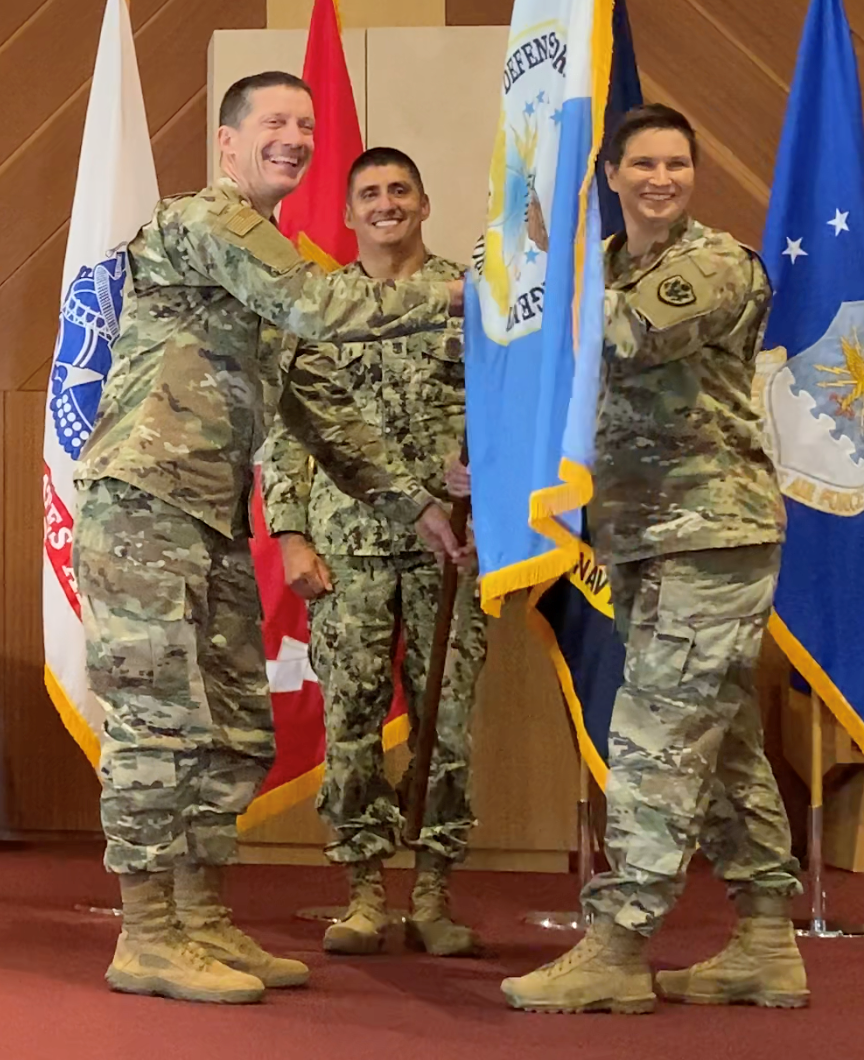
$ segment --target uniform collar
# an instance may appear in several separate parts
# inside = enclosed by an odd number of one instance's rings
[[[239,186],[234,179],[223,175],[216,179],[216,186],[221,189],[241,204],[255,210],[252,202],[241,193]],[[275,215],[265,218],[278,227],[277,221]]]
[[[422,276],[434,257],[428,250],[424,248],[425,252],[425,257],[421,266],[412,275],[411,279]],[[369,276],[358,257],[347,267],[352,269],[364,276]]]
[[[648,254],[637,260],[629,254],[626,244],[626,232],[622,232],[612,237],[607,245],[606,260],[606,275],[607,285],[620,287],[632,285],[658,266],[670,250],[679,243],[689,241],[697,224],[689,215],[685,214],[670,227],[668,237],[663,243],[652,246]]]

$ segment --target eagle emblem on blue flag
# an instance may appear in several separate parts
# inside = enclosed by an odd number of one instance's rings
[[[83,266],[72,281],[63,302],[50,387],[51,395],[49,405],[57,438],[64,450],[74,459],[78,458],[92,431],[105,379],[111,364],[112,348],[118,334],[127,262],[126,252],[123,248],[93,267]]]
[[[767,446],[776,465],[784,495],[810,507],[833,515],[850,516],[864,512],[864,350],[860,341],[864,333],[864,302],[843,303],[825,333],[812,345],[787,361],[783,348],[763,352],[758,360],[757,397],[761,394]]]

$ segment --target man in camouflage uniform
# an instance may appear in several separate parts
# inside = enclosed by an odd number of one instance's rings
[[[800,892],[786,815],[764,749],[753,673],[773,599],[785,526],[784,508],[772,466],[762,449],[750,387],[772,292],[758,257],[725,233],[705,228],[684,214],[693,186],[696,143],[687,119],[666,107],[646,106],[628,114],[612,142],[607,174],[622,203],[627,232],[611,240],[606,251],[607,310],[604,393],[599,410],[593,523],[595,549],[608,567],[616,619],[627,646],[624,681],[616,699],[610,729],[605,850],[612,869],[589,882],[581,898],[593,922],[584,940],[557,962],[502,985],[511,1005],[531,1010],[649,1012],[656,1002],[644,947],[683,890],[687,865],[698,843],[734,896],[740,919],[732,941],[718,956],[684,971],[658,973],[659,992],[670,1001],[796,1007],[808,1003],[806,976],[789,917],[789,899]]]
[[[265,510],[270,531],[282,535],[287,582],[310,603],[310,652],[324,694],[327,744],[325,776],[317,807],[337,833],[326,854],[349,869],[350,901],[345,919],[327,929],[323,946],[331,953],[364,954],[379,951],[388,919],[381,863],[395,851],[403,823],[399,802],[385,775],[381,731],[393,698],[392,655],[400,630],[406,640],[403,679],[413,736],[425,687],[441,581],[440,569],[412,529],[342,492],[321,468],[312,467],[305,449],[284,430],[271,434],[263,461]],[[324,356],[327,364],[338,363],[338,382],[351,391],[367,424],[384,427],[386,459],[402,461],[434,496],[445,498],[445,464],[459,452],[464,431],[464,372],[461,328],[454,323],[446,329],[416,333],[405,338],[350,342],[330,349],[300,348],[294,363],[297,376]],[[450,919],[446,875],[464,855],[473,819],[468,794],[470,738],[469,721],[476,680],[485,656],[485,628],[474,577],[461,577],[438,719],[438,739],[432,762],[425,823],[416,845],[418,870],[406,932],[409,943],[438,955],[463,955],[477,950],[473,932]],[[356,232],[360,259],[340,271],[345,278],[369,276],[381,279],[450,280],[462,275],[464,267],[427,253],[421,228],[430,208],[416,164],[399,150],[375,147],[355,160],[348,183],[347,222]],[[403,796],[409,788],[407,775],[400,786]]]
[[[100,769],[106,867],[120,876],[125,922],[107,979],[115,990],[238,1003],[260,998],[265,987],[305,983],[309,971],[299,962],[273,958],[233,926],[220,896],[222,867],[236,857],[236,816],[245,810],[273,760],[274,746],[255,585],[247,541],[252,459],[263,438],[262,381],[273,383],[281,339],[270,324],[312,339],[360,339],[446,326],[451,291],[445,284],[395,283],[315,275],[269,220],[276,203],[293,190],[307,169],[313,146],[313,103],[304,82],[277,72],[246,79],[229,89],[221,109],[219,137],[226,179],[203,191],[158,203],[153,218],[130,243],[121,325],[94,430],[75,473],[80,492],[74,544],[90,681],[107,715]],[[425,533],[431,545],[462,560],[443,510],[404,467],[376,468],[382,442],[325,374],[318,384],[323,397],[315,422],[328,436],[317,456],[359,496]],[[317,435],[307,424],[308,440],[314,447]]]

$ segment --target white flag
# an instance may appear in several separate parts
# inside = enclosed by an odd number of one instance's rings
[[[46,407],[43,491],[45,514],[43,565],[43,616],[47,689],[64,722],[95,767],[98,761],[102,711],[87,687],[84,638],[71,552],[75,507],[73,466],[92,430],[119,325],[126,268],[126,245],[150,218],[159,196],[129,14],[125,0],[107,0],[88,104],[63,273],[59,329]]]

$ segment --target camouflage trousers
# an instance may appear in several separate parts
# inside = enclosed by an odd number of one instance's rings
[[[181,858],[219,865],[236,859],[236,817],[247,809],[275,756],[273,725],[259,622],[260,610],[248,542],[229,539],[163,501],[116,480],[104,479],[80,489],[74,549],[85,634],[89,684],[106,713],[100,767],[102,784],[101,813],[106,842],[105,867],[116,873],[168,870]]]
[[[787,817],[765,751],[753,674],[775,591],[781,546],[770,544],[675,554],[609,569],[616,619],[626,643],[625,678],[615,701],[610,729],[605,850],[612,871],[596,876],[583,890],[582,901],[589,910],[647,936],[656,930],[683,890],[687,867],[698,843],[732,893],[745,889],[790,896],[800,892]]]
[[[404,822],[402,813],[410,783],[410,768],[400,783],[398,797],[385,774],[381,732],[393,699],[393,658],[400,630],[405,644],[402,678],[410,724],[409,747],[412,751],[426,679],[441,580],[440,571],[426,555],[410,555],[394,557],[324,557],[333,575],[334,591],[310,605],[310,658],[321,685],[325,706],[326,744],[325,774],[317,808],[338,836],[326,849],[327,857],[339,863],[391,856],[397,846]],[[485,625],[473,577],[461,577],[438,716],[438,739],[431,766],[424,824],[416,846],[432,850],[455,862],[463,857],[474,820],[469,800],[470,718],[476,681],[485,657]]]

